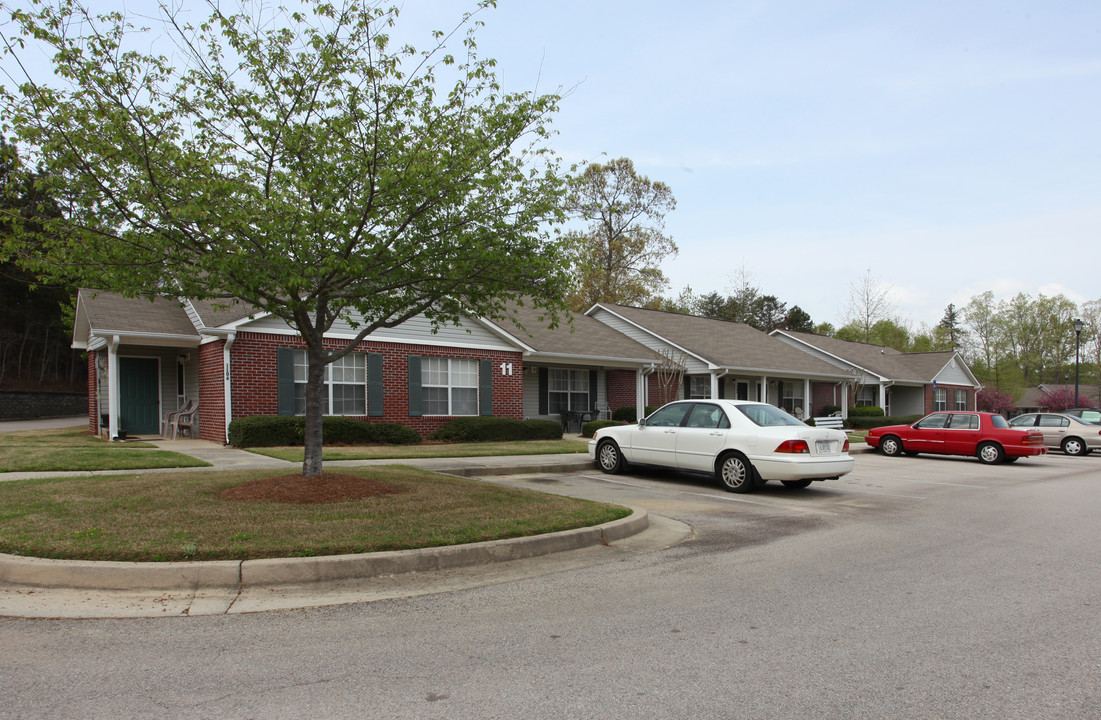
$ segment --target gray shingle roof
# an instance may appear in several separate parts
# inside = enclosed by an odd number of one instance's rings
[[[931,382],[936,376],[952,359],[956,354],[951,351],[915,353],[904,353],[892,348],[866,343],[845,340],[807,333],[784,331],[785,334],[882,377],[894,380],[912,381],[926,383]]]
[[[541,311],[534,308],[529,303],[522,307],[511,305],[507,311],[522,328],[512,322],[502,321],[493,323],[502,330],[539,353],[574,356],[578,358],[591,359],[607,358],[628,361],[655,361],[659,359],[652,350],[587,315],[569,314],[572,323],[562,322],[556,329],[549,329]]]
[[[127,298],[120,294],[86,289],[79,289],[78,302],[86,316],[90,331],[101,336],[109,333],[183,335],[198,337],[198,333],[179,301],[160,297]]]
[[[847,376],[844,371],[757,329],[745,324],[663,311],[601,303],[597,305],[632,322],[702,358],[715,366],[732,369],[824,376],[836,378]]]

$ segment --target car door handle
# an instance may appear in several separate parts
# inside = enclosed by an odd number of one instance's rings
[[[667,434],[674,434],[676,433],[676,429],[669,429],[665,431],[663,431]]]
[[[715,436],[722,436],[726,433],[724,433],[720,431],[714,431],[708,434]]]

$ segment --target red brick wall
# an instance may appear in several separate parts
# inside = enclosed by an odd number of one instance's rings
[[[200,439],[225,444],[225,402],[223,357],[224,339],[200,345],[198,351],[199,375],[199,410],[198,414],[199,434]]]
[[[606,370],[607,394],[610,412],[626,407],[637,408],[636,387],[636,373],[632,370]]]
[[[356,352],[383,354],[383,417],[361,417],[368,422],[398,422],[427,435],[452,418],[433,416],[410,417],[408,407],[408,356],[490,359],[493,363],[493,416],[523,419],[523,366],[521,352],[386,343],[367,341],[357,345]],[[234,418],[258,415],[274,415],[278,413],[277,381],[277,348],[305,349],[305,343],[297,336],[256,333],[239,333],[231,350],[232,382],[232,414]],[[343,340],[325,340],[325,348],[336,349],[343,347]],[[512,363],[512,375],[502,375],[501,363]],[[202,392],[207,392],[205,383]]]
[[[841,406],[843,394],[847,392],[847,388],[838,385],[832,382],[812,382],[812,416],[821,416],[823,408],[827,405],[834,405]]]
[[[657,373],[653,373],[647,377],[647,404],[653,406],[660,406],[678,400],[683,390],[684,384],[683,375],[680,381],[670,388],[668,393],[664,393],[660,387]]]

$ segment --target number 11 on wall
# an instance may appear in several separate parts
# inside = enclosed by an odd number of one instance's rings
[[[501,374],[504,376],[512,376],[514,370],[513,363],[507,363],[503,362],[501,365]]]

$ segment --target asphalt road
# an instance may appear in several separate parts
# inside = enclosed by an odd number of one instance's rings
[[[0,718],[1088,718],[1101,718],[1101,457],[1069,458],[1056,454],[991,468],[969,459],[859,457],[853,474],[800,492],[773,486],[749,497],[726,494],[706,478],[655,472],[606,477],[598,472],[492,480],[635,505],[693,526],[694,538],[662,551],[623,555],[603,564],[409,599],[250,615],[128,620],[0,620]]]

